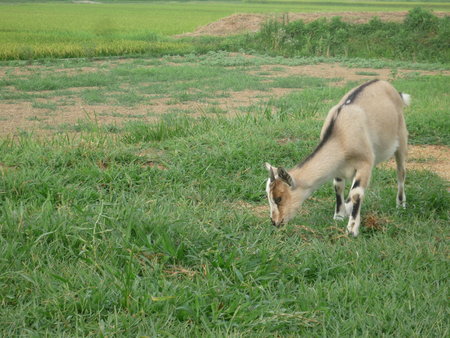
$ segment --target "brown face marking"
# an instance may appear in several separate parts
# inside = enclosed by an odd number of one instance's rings
[[[289,189],[289,188],[286,183],[283,182],[277,178],[271,187],[271,193],[274,201],[277,202],[277,200],[281,199],[281,202],[275,204],[283,204],[284,200],[285,200],[286,194]]]
[[[273,217],[272,221],[279,225],[285,220],[287,210],[288,210],[291,197],[290,194],[290,188],[285,182],[280,179],[276,179],[270,186],[270,191],[271,197],[275,203],[277,207],[276,212],[271,216]]]

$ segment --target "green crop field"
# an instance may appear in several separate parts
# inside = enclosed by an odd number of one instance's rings
[[[124,3],[108,2],[95,4],[80,4],[56,2],[44,3],[12,3],[4,0],[0,5],[0,60],[54,57],[73,57],[151,53],[156,51],[160,54],[168,53],[175,54],[192,52],[192,46],[169,38],[173,35],[192,31],[198,27],[235,13],[271,13],[333,11],[390,11],[407,10],[419,6],[436,10],[450,11],[449,3],[419,2],[368,2],[364,1],[354,2],[331,1],[326,2],[316,1],[304,3],[278,1],[270,2],[187,2],[158,2]]]

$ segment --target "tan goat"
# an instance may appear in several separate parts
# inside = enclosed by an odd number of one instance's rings
[[[334,219],[340,220],[349,215],[347,229],[348,233],[354,236],[358,236],[360,223],[360,209],[364,194],[370,180],[372,168],[378,163],[387,160],[395,154],[398,183],[397,206],[405,207],[406,199],[404,189],[405,173],[405,163],[407,151],[407,131],[403,114],[403,106],[410,104],[410,95],[398,92],[388,81],[373,80],[349,91],[337,105],[330,110],[321,131],[320,142],[314,151],[301,163],[289,171],[266,164],[269,174],[266,189],[270,206],[270,216],[274,226],[281,226],[290,220],[304,201],[325,182],[334,178],[334,186],[336,194],[336,207]],[[344,202],[345,180],[353,179],[348,199]]]

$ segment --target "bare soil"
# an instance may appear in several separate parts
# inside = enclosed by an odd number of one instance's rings
[[[355,23],[367,23],[375,16],[383,21],[398,22],[402,22],[407,14],[407,11],[391,12],[352,12],[345,11],[341,12],[290,13],[278,14],[235,14],[204,26],[199,27],[193,32],[178,35],[178,37],[189,36],[200,36],[204,35],[213,36],[224,36],[235,35],[245,33],[256,32],[260,29],[262,24],[269,20],[274,19],[280,21],[284,20],[290,22],[298,20],[302,20],[307,23],[322,18],[341,17],[344,22]],[[437,16],[442,17],[449,14],[445,12],[432,12]]]

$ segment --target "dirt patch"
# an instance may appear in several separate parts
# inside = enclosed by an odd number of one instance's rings
[[[261,205],[257,205],[253,204],[243,201],[240,201],[232,205],[232,207],[236,207],[240,209],[249,210],[250,210],[252,214],[259,218],[265,218],[269,217],[269,208],[268,204]]]
[[[45,66],[35,65],[28,65],[30,66],[16,67],[11,67],[10,74],[16,76],[28,76],[33,74],[38,73],[46,75],[52,73],[63,73],[69,76],[73,75],[77,75],[81,73],[88,73],[99,72],[99,69],[95,67],[90,67],[68,68],[56,68],[52,69]]]
[[[9,171],[15,170],[18,168],[15,166],[10,166],[5,164],[1,162],[0,163],[0,174],[3,174]]]
[[[264,73],[263,77],[269,78],[295,76],[306,76],[330,79],[340,79],[334,84],[338,85],[342,85],[348,81],[364,81],[375,78],[385,80],[390,80],[393,75],[390,69],[358,68],[351,68],[345,67],[336,63],[332,64],[323,63],[321,64],[296,66],[268,65],[263,65],[258,70],[250,72],[252,74],[257,74]],[[405,77],[410,74],[425,75],[450,75],[450,71],[420,71],[400,69],[396,73],[396,77]]]
[[[256,205],[256,204],[249,203],[245,201],[239,201],[231,205],[232,208],[236,208],[240,209],[249,210],[255,216],[259,218],[268,218],[270,213],[269,203],[260,204]],[[309,214],[310,212],[310,208],[305,207],[307,208],[300,208],[298,212],[297,213],[298,215],[302,215],[304,216]]]
[[[146,167],[155,168],[159,170],[168,170],[166,169],[168,168],[163,165],[154,161],[147,161],[143,163],[142,166],[144,168]]]
[[[116,58],[118,59],[100,60],[92,60],[88,62],[93,66],[78,66],[74,63],[72,66],[68,65],[63,67],[58,68],[46,65],[40,64],[39,65],[39,61],[30,61],[29,60],[30,64],[24,64],[20,66],[3,66],[0,70],[0,76],[5,76],[9,75],[18,76],[27,76],[31,75],[35,73],[45,74],[52,73],[66,73],[66,75],[77,75],[84,73],[101,72],[105,66],[109,69],[114,68],[124,63],[129,63],[133,61],[128,58]]]
[[[179,278],[182,277],[193,278],[196,274],[200,273],[198,271],[185,268],[181,266],[176,266],[174,265],[167,269],[163,271],[169,276],[171,277],[175,277]]]
[[[397,12],[324,12],[304,13],[266,14],[235,14],[198,28],[193,32],[175,36],[177,37],[194,36],[201,36],[205,35],[214,36],[226,36],[259,31],[262,24],[268,20],[273,19],[280,21],[284,20],[290,22],[298,20],[302,20],[307,23],[322,18],[341,17],[344,22],[355,23],[367,23],[375,16],[379,18],[383,21],[396,22],[402,22],[408,13],[407,11],[401,11]],[[439,17],[443,17],[449,13],[444,12],[432,12]]]
[[[450,147],[438,145],[410,145],[408,148],[408,158],[406,168],[411,170],[425,170],[434,172],[446,180],[450,182]],[[396,167],[395,161],[393,159],[382,164],[381,167],[395,169]]]
[[[72,126],[81,120],[90,120],[101,125],[120,125],[127,121],[134,121],[139,120],[147,122],[153,122],[159,119],[159,115],[174,112],[188,114],[195,117],[205,115],[212,116],[219,113],[231,116],[245,112],[250,107],[259,106],[263,107],[272,98],[277,98],[302,89],[294,88],[271,88],[265,91],[257,90],[227,91],[227,97],[223,97],[223,93],[217,93],[217,97],[190,101],[178,102],[170,97],[155,98],[150,95],[145,95],[149,102],[132,106],[123,106],[111,104],[86,104],[81,97],[83,90],[93,88],[89,87],[66,89],[72,93],[68,97],[64,96],[51,97],[44,99],[35,99],[35,104],[27,101],[5,102],[0,103],[0,135],[15,134],[21,130],[32,131],[42,134],[49,134],[60,130],[59,126]],[[343,85],[348,81],[362,82],[375,78],[389,80],[392,74],[390,69],[348,68],[338,64],[324,64],[290,66],[273,64],[260,66],[257,70],[248,70],[247,73],[260,77],[262,82],[271,82],[275,78],[295,76],[316,77],[320,78],[333,79],[328,85]],[[422,71],[398,70],[396,76],[403,77],[413,72],[420,75],[450,75],[450,71]],[[94,68],[84,66],[79,73],[92,72]],[[38,93],[48,96],[54,91],[43,91]],[[4,88],[11,92],[21,92],[13,88]],[[45,104],[49,104],[49,108],[45,108]],[[46,72],[46,68],[39,71]],[[69,73],[75,70],[68,69]]]
[[[193,32],[177,35],[175,37],[188,37],[208,35],[211,36],[224,36],[240,34],[250,32],[255,32],[259,30],[261,26],[266,20],[270,18],[269,16],[261,14],[235,14],[224,18],[217,21],[198,28]]]

